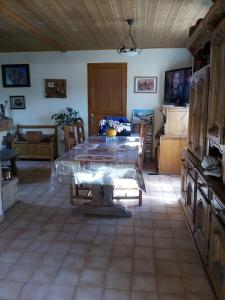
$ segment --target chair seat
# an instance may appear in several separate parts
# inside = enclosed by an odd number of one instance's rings
[[[139,206],[143,205],[142,204],[142,191],[139,187],[137,182],[133,179],[114,179],[113,182],[114,189],[113,194],[113,199],[117,200],[122,199],[138,199],[139,201]]]

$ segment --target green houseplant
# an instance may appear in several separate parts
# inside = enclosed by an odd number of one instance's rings
[[[54,113],[51,117],[51,119],[55,121],[56,125],[64,127],[62,126],[64,125],[72,125],[79,119],[81,119],[77,116],[79,115],[78,111],[77,111],[70,107],[66,107],[66,110],[62,112],[55,114]]]

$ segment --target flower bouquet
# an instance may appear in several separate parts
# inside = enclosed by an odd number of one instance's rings
[[[128,135],[126,134],[130,132],[126,132],[127,130],[127,123],[124,123],[123,120],[112,120],[111,118],[105,117],[104,119],[100,120],[99,125],[99,134],[104,135],[105,135],[108,130],[110,129],[114,129],[115,131],[115,135]]]

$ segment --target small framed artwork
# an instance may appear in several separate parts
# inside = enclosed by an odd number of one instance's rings
[[[45,79],[45,98],[66,98],[66,80],[64,79]]]
[[[25,109],[25,97],[23,96],[10,96],[10,108],[13,109]]]
[[[29,64],[12,64],[10,65],[2,65],[2,71],[3,87],[30,87]]]
[[[156,93],[157,91],[157,77],[135,77],[134,80],[134,93]]]

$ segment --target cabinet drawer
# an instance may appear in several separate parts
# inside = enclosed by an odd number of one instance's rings
[[[198,175],[197,180],[197,186],[201,191],[204,195],[204,196],[208,198],[208,187],[207,183],[203,180],[201,176]]]
[[[187,164],[187,169],[189,174],[192,178],[193,180],[197,180],[197,177],[198,175],[195,169],[188,163]]]
[[[208,246],[209,226],[209,215],[210,207],[208,199],[205,196],[201,189],[197,188],[196,203],[196,216],[195,229],[194,233],[195,239],[202,257],[205,263],[209,262],[208,261]]]

